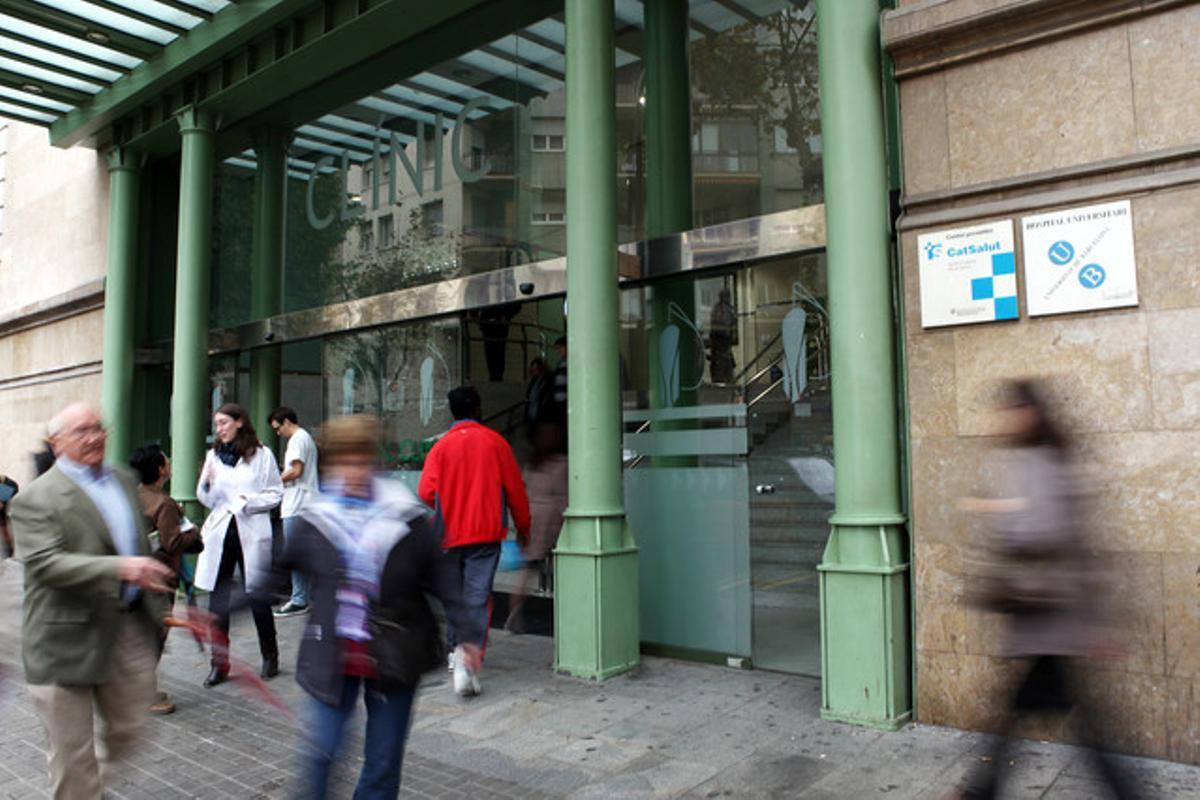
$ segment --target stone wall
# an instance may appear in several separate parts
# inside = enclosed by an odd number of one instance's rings
[[[9,121],[5,131],[3,228],[0,232],[0,440],[6,445],[0,459],[0,472],[12,475],[21,483],[32,476],[31,452],[38,448],[47,421],[57,408],[76,400],[100,402],[100,366],[103,330],[101,307],[107,233],[107,174],[100,156],[93,150],[81,147],[65,151],[51,146],[45,128]]]
[[[987,486],[987,449],[995,445],[989,400],[999,378],[1051,375],[1100,499],[1094,536],[1119,569],[1111,597],[1121,602],[1127,658],[1091,665],[1088,683],[1119,717],[1116,745],[1124,751],[1200,763],[1200,168],[1200,6],[1191,2],[1095,0],[928,0],[905,3],[885,16],[885,42],[895,61],[900,88],[905,174],[904,216],[901,220],[915,572],[918,719],[971,729],[987,727],[1013,666],[999,657],[997,620],[966,607],[962,564],[974,521],[955,509],[958,500]],[[920,322],[917,235],[929,231],[1122,198],[1132,200],[1140,300],[1139,308],[1030,319],[1022,305],[1020,321],[924,331]],[[1029,733],[1070,738],[1069,729],[1045,724]]]

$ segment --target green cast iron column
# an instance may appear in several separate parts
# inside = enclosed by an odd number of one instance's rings
[[[886,148],[880,60],[880,0],[817,0],[817,18],[830,309],[836,506],[831,533],[820,567],[823,717],[885,728],[899,727],[911,716],[906,542],[900,492],[900,465]]]
[[[622,434],[618,370],[618,279],[616,253],[616,182],[614,64],[614,17],[612,0],[566,0],[567,255],[568,347],[569,504],[556,556],[555,669],[581,677],[601,680],[634,667],[639,661],[637,552],[626,522],[623,505],[621,457]]]
[[[215,121],[210,113],[190,107],[178,116],[182,139],[176,286],[171,428],[173,477],[171,483],[173,497],[188,504],[195,514],[195,489],[204,453],[206,432],[209,428],[208,411],[209,386],[207,344],[210,303],[211,231],[215,146]]]
[[[655,238],[687,230],[692,227],[692,167],[690,115],[691,103],[687,47],[689,33],[687,0],[648,0],[645,4],[645,77],[646,237]]]
[[[250,285],[252,318],[258,320],[281,313],[285,209],[287,133],[272,129],[257,131],[254,143],[257,161],[255,184],[251,276]],[[279,442],[267,419],[269,414],[280,405],[281,385],[281,351],[278,345],[253,349],[250,358],[250,411],[252,422],[264,444],[274,450]]]
[[[132,447],[132,420],[135,344],[134,337],[138,241],[137,236],[140,155],[126,148],[115,148],[108,153],[109,177],[109,210],[104,315],[102,387],[102,411],[110,428],[105,456],[110,463],[127,463]]]
[[[692,203],[691,102],[687,45],[689,33],[687,0],[648,0],[644,7],[645,43],[644,48],[646,237],[652,239],[686,231],[692,227]],[[703,378],[702,348],[692,331],[671,313],[673,309],[699,326],[700,321],[695,319],[695,280],[687,278],[655,282],[650,293],[653,334],[649,347],[650,403],[652,409],[693,406],[696,402],[696,392],[682,390]],[[660,336],[673,324],[680,329],[678,358],[665,366],[659,348]],[[679,397],[670,398],[662,375],[664,366],[678,369],[681,386]],[[653,466],[676,467],[695,465],[695,457],[657,456],[650,459]],[[650,428],[654,433],[692,426],[690,421],[655,421]]]

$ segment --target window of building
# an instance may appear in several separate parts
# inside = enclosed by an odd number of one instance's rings
[[[565,136],[560,134],[534,134],[532,137],[532,150],[535,152],[565,152]]]
[[[534,211],[532,214],[532,222],[539,225],[558,224],[565,224],[565,213],[560,211]]]
[[[394,214],[385,214],[376,220],[376,238],[380,249],[386,249],[394,246]]]
[[[371,223],[368,221],[359,224],[359,249],[360,253],[369,253],[373,248],[373,233]]]
[[[444,210],[443,201],[439,200],[427,203],[421,205],[421,224],[424,230],[427,235],[435,236],[440,235],[443,229],[444,221]]]

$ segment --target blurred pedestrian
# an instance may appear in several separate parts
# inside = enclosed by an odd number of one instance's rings
[[[560,336],[554,343],[555,349],[558,356],[558,361],[552,376],[552,387],[550,395],[550,403],[548,419],[565,426],[567,421],[568,399],[568,387],[567,340],[566,336]]]
[[[309,629],[330,633],[306,636],[300,646],[296,680],[311,697],[305,797],[325,798],[332,766],[342,744],[345,727],[362,697],[366,707],[364,762],[354,797],[358,800],[393,800],[399,793],[403,755],[420,676],[443,663],[444,653],[438,623],[425,595],[428,590],[440,598],[450,620],[459,614],[456,580],[450,563],[442,556],[440,539],[426,518],[426,509],[403,484],[378,476],[380,428],[373,418],[358,416],[332,419],[323,426],[322,438],[325,491],[300,510],[285,546],[281,566],[305,572],[311,579],[312,608]]]
[[[6,475],[0,475],[0,560],[6,559],[12,555],[12,539],[8,524],[8,508],[19,489],[17,482]]]
[[[55,454],[49,441],[43,441],[41,448],[32,454],[32,458],[35,472],[35,476],[40,476],[46,473],[55,464]]]
[[[197,499],[211,511],[202,528],[203,548],[196,567],[195,586],[211,592],[209,609],[216,618],[216,629],[213,634],[211,670],[203,684],[210,688],[225,681],[229,673],[229,633],[231,596],[235,590],[248,594],[262,658],[261,676],[268,679],[278,674],[278,648],[275,624],[265,590],[272,566],[273,538],[271,511],[281,504],[283,487],[274,453],[261,444],[244,408],[229,402],[218,409],[213,418],[217,437],[213,448],[207,453],[197,489]]]
[[[563,449],[563,439],[560,425],[550,422],[542,422],[536,426],[533,437],[534,454],[523,471],[523,479],[529,499],[531,519],[530,536],[522,552],[526,565],[519,573],[517,586],[510,596],[510,610],[504,629],[514,633],[524,633],[526,628],[523,610],[532,581],[538,580],[542,589],[547,588],[552,574],[552,552],[557,543],[563,524],[563,515],[567,507],[568,493],[567,458]]]
[[[530,377],[526,390],[526,421],[529,434],[532,439],[537,423],[547,417],[553,412],[551,407],[553,390],[551,373],[544,359],[539,356],[534,358],[529,365],[529,373]]]
[[[269,417],[269,423],[278,435],[288,440],[284,458],[281,479],[284,485],[281,513],[285,542],[302,509],[319,492],[318,450],[311,434],[299,425],[297,413],[290,407],[283,406],[275,410]],[[277,617],[293,616],[308,612],[309,590],[306,577],[301,571],[293,574],[290,599],[274,612]]]
[[[31,483],[12,504],[11,514],[16,553],[24,564],[23,661],[32,699],[47,733],[51,796],[68,800],[97,800],[115,765],[129,752],[154,696],[155,650],[158,646],[163,608],[162,599],[151,594],[169,592],[170,569],[150,556],[150,547],[133,480],[103,464],[106,436],[96,409],[75,403],[57,414],[49,425],[49,441],[57,457],[56,465]]]
[[[1075,709],[1082,743],[1089,747],[1101,774],[1119,799],[1136,796],[1115,761],[1101,749],[1097,711],[1080,691],[1075,658],[1112,652],[1112,645],[1102,605],[1101,574],[1088,550],[1085,494],[1065,432],[1052,413],[1039,383],[1023,380],[1008,383],[1003,389],[1001,415],[1009,446],[1005,468],[1003,497],[991,499],[971,498],[963,501],[964,508],[986,516],[990,524],[985,558],[987,565],[975,598],[978,606],[1006,615],[1005,655],[1021,661],[1021,676],[989,758],[984,760],[960,796],[966,798],[998,797],[1009,743],[1007,737],[1019,716],[1028,713],[1065,713]]]
[[[134,450],[129,462],[140,481],[138,495],[150,538],[152,555],[170,568],[173,573],[171,583],[173,589],[178,586],[184,554],[195,550],[200,543],[200,531],[186,518],[180,505],[166,493],[165,486],[171,477],[170,461],[160,446],[152,444]],[[173,713],[176,708],[165,693],[158,690],[150,709],[151,713],[159,715]],[[157,654],[160,659],[166,636],[165,629]]]
[[[530,529],[529,504],[516,459],[508,442],[499,434],[481,423],[481,400],[475,388],[462,386],[448,392],[449,407],[456,422],[428,453],[418,488],[419,498],[434,508],[443,534],[443,545],[460,585],[463,608],[461,623],[447,622],[447,636],[450,647],[455,692],[463,697],[480,693],[478,673],[490,623],[492,588],[501,550],[501,543],[507,536],[507,519],[510,513],[522,543],[528,538]]]

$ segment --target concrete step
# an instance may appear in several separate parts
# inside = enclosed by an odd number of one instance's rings
[[[826,504],[804,503],[764,504],[759,497],[752,497],[750,505],[750,517],[752,525],[759,523],[774,523],[800,525],[822,525],[828,521],[833,509]]]
[[[799,547],[816,546],[823,546],[827,542],[830,530],[828,526],[802,526],[768,523],[752,524],[750,536],[750,544],[768,544],[791,545]]]
[[[816,612],[820,606],[819,595],[815,587],[804,593],[794,592],[758,591],[752,592],[752,605],[757,608],[774,608],[806,610]]]
[[[751,541],[751,556],[752,570],[769,565],[814,565],[820,562],[824,549],[824,542],[799,543],[791,542],[773,542],[769,541],[757,542]]]

